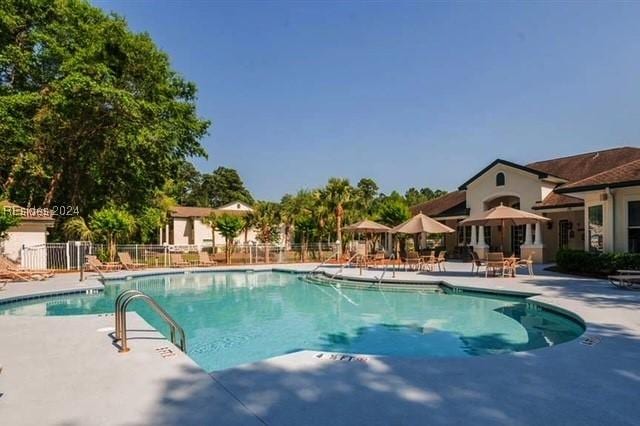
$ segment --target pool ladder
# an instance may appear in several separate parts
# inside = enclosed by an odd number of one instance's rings
[[[132,301],[139,299],[143,300],[169,325],[170,331],[170,341],[175,345],[183,352],[187,352],[186,336],[184,330],[152,297],[138,290],[130,289],[122,292],[118,295],[115,301],[115,323],[116,327],[114,341],[120,341],[120,352],[127,352],[130,350],[127,344],[126,312],[129,305]],[[175,340],[177,335],[180,340]]]

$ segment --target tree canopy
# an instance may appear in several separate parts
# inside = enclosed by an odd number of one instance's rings
[[[171,69],[168,56],[157,48],[147,33],[133,33],[121,17],[107,14],[84,1],[77,0],[44,2],[8,0],[0,3],[0,137],[3,147],[0,157],[0,190],[13,201],[26,206],[78,205],[81,214],[87,215],[111,201],[137,211],[148,205],[156,189],[161,188],[177,163],[189,157],[207,155],[198,141],[206,134],[209,122],[198,117],[195,104],[196,87]]]

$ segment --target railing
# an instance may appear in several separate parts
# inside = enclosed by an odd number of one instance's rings
[[[114,340],[120,342],[120,352],[129,352],[127,341],[126,311],[131,302],[138,299],[144,300],[170,327],[170,342],[179,347],[181,351],[186,353],[187,349],[186,336],[185,332],[169,314],[150,296],[138,290],[129,289],[122,292],[118,295],[115,301],[115,325],[116,327]],[[181,338],[176,343],[176,333]]]
[[[81,269],[87,255],[94,255],[104,262],[109,261],[118,261],[117,253],[122,252],[128,253],[133,262],[142,264],[148,268],[171,267],[171,253],[181,253],[184,259],[195,264],[199,258],[199,252],[204,251],[220,265],[227,264],[225,245],[214,245],[209,244],[197,245],[190,244],[174,245],[144,244],[118,244],[112,253],[106,244],[98,244],[85,241],[70,241],[65,243],[50,243],[21,248],[18,259],[12,259],[19,261],[23,268],[29,270],[38,270],[47,269],[61,271],[76,271]],[[310,262],[323,262],[335,255],[335,244],[321,243],[305,244],[291,244],[285,247],[277,244],[235,243],[230,248],[229,264],[237,265],[260,264],[276,264]]]
[[[335,252],[331,254],[328,258],[318,265],[311,271],[307,274],[310,275],[314,274],[317,270],[325,265],[332,259],[336,256],[336,260],[340,260],[339,259],[340,250],[336,250]]]
[[[345,263],[342,263],[338,271],[334,273],[331,277],[332,279],[343,272]],[[353,259],[357,257],[362,255],[360,253],[356,253],[347,260],[346,265],[349,265]]]

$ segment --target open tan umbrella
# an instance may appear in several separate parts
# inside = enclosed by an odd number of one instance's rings
[[[459,225],[468,226],[472,225],[481,226],[501,226],[501,235],[500,239],[501,249],[503,244],[504,230],[504,225],[524,225],[550,221],[550,219],[539,215],[516,209],[501,204],[489,210],[488,210],[472,216],[459,222]]]
[[[546,222],[551,219],[542,216],[505,206],[502,204],[491,209],[472,216],[458,223],[465,226],[474,225],[489,226],[496,225],[518,225],[533,224],[539,222]]]
[[[419,213],[407,221],[393,228],[391,232],[398,233],[412,234],[423,233],[437,234],[444,233],[450,233],[455,232],[455,230],[421,213]]]
[[[346,226],[342,229],[345,231],[360,232],[379,233],[390,232],[391,228],[373,221],[369,220],[362,220],[362,221]]]
[[[342,231],[357,233],[382,233],[391,232],[391,228],[373,221],[369,220],[363,220],[358,222],[344,227]],[[365,256],[367,250],[368,240],[366,238],[365,247]]]

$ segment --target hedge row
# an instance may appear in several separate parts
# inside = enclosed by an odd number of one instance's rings
[[[560,250],[556,256],[556,261],[558,269],[563,272],[570,273],[602,276],[614,274],[617,270],[626,269],[640,269],[640,254],[624,253],[596,253],[577,250]]]

